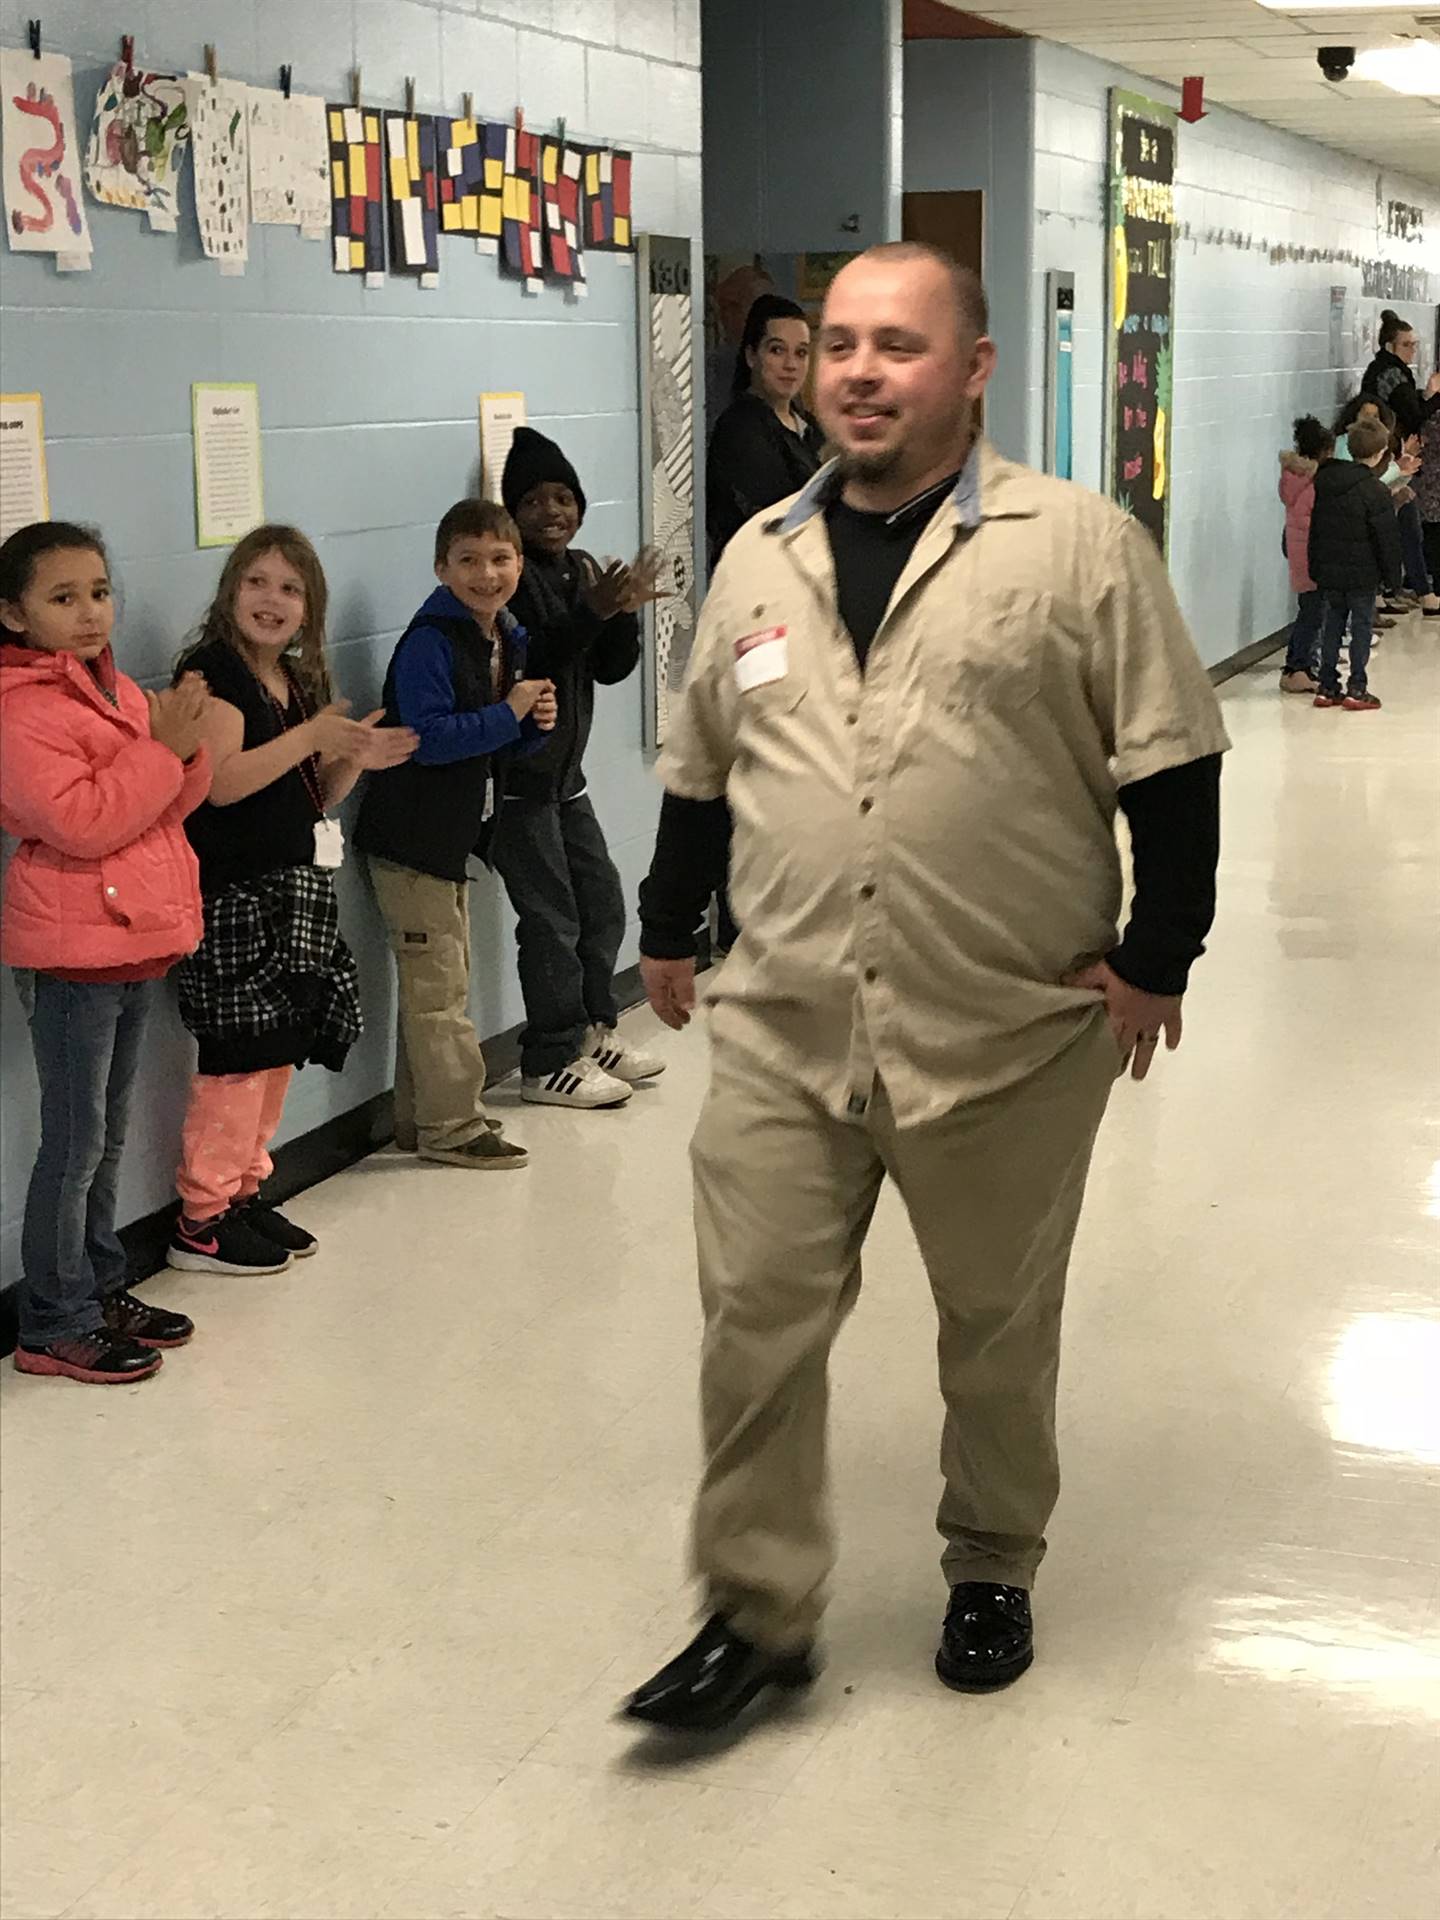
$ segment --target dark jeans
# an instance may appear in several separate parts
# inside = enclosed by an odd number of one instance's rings
[[[1303,672],[1314,673],[1319,657],[1324,610],[1324,596],[1320,589],[1313,589],[1299,594],[1297,616],[1291,630],[1284,669],[1284,673]]]
[[[22,1232],[22,1282],[19,1305],[20,1339],[31,1346],[92,1332],[102,1325],[101,1301],[126,1283],[128,1262],[116,1233],[119,1168],[152,983],[97,984],[65,982],[45,973],[16,972],[16,982],[30,1025],[40,1091],[41,1141],[27,1195]]]
[[[518,968],[528,1023],[521,1039],[521,1068],[526,1077],[546,1077],[579,1058],[589,1025],[615,1026],[619,1017],[614,991],[615,964],[626,924],[623,889],[590,800],[583,796],[562,804],[507,799],[492,855],[517,916]]]
[[[1367,669],[1372,646],[1375,600],[1373,588],[1350,592],[1329,589],[1324,593],[1325,610],[1319,677],[1322,691],[1332,696],[1340,694],[1339,655],[1348,619],[1350,626],[1350,647],[1349,692],[1359,694],[1367,690]]]
[[[1398,509],[1397,514],[1404,558],[1405,582],[1411,592],[1426,596],[1433,591],[1427,560],[1423,527],[1418,502],[1413,500]]]
[[[1430,575],[1434,591],[1440,592],[1440,519],[1423,522],[1423,531],[1427,568]]]

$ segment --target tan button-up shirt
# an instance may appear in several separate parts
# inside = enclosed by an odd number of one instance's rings
[[[705,604],[682,701],[661,761],[666,787],[690,799],[728,797],[735,819],[731,893],[743,937],[711,996],[713,1036],[796,1078],[838,1116],[862,1113],[879,1074],[900,1125],[918,1125],[1029,1076],[1061,1051],[1095,1010],[1095,996],[1059,984],[1068,970],[1115,947],[1123,884],[1114,828],[1117,788],[1228,747],[1218,705],[1150,536],[1104,498],[1010,463],[981,442],[955,490],[919,538],[873,639],[863,678],[840,618],[823,506],[834,477],[826,469],[795,499],[748,523],[726,549]]]

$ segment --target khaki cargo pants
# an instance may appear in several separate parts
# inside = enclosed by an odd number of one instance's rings
[[[480,1042],[469,1013],[470,967],[470,929],[468,887],[372,857],[368,863],[376,900],[385,922],[398,971],[398,1010],[394,1100],[396,1144],[425,1151],[458,1149],[492,1126],[484,1104],[486,1070]]]
[[[807,1093],[732,1049],[717,1047],[709,1093],[692,1147],[700,1284],[705,1317],[701,1401],[706,1462],[694,1523],[694,1564],[712,1607],[755,1643],[783,1653],[811,1641],[834,1557],[826,1474],[827,1364],[832,1343],[859,1294],[862,1246],[887,1172],[904,1197],[939,1314],[939,1376],[946,1409],[940,1458],[945,1485],[938,1516],[945,1578],[1031,1586],[1059,1489],[1055,1404],[1065,1277],[1094,1142],[1120,1062],[1105,1020],[1096,1018],[1057,1059],[1015,1089],[968,1104],[936,1124],[899,1131],[880,1089],[862,1122],[836,1120]]]

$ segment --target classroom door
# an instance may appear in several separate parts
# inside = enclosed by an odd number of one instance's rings
[[[984,195],[982,191],[907,192],[903,195],[902,218],[902,238],[936,246],[984,279]],[[977,407],[976,424],[983,431],[984,410],[983,399]]]

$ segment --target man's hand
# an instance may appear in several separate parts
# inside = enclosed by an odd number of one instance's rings
[[[1182,998],[1150,994],[1127,983],[1103,959],[1065,977],[1064,986],[1093,991],[1103,998],[1109,1023],[1122,1056],[1122,1070],[1127,1063],[1134,1081],[1143,1081],[1147,1076],[1163,1031],[1168,1051],[1178,1049],[1182,1038]]]
[[[679,1032],[690,1023],[696,1002],[695,978],[696,964],[694,959],[659,959],[642,956],[640,962],[641,977],[650,1007],[667,1027]]]

